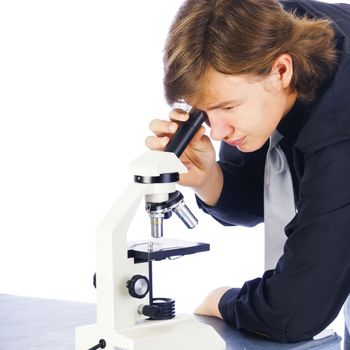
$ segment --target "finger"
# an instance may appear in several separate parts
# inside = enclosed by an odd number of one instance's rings
[[[149,129],[157,136],[162,136],[174,133],[177,129],[178,128],[178,124],[174,122],[170,122],[165,120],[155,119],[149,123]]]
[[[194,136],[193,137],[191,141],[191,144],[195,143],[201,139],[205,133],[206,132],[206,128],[202,125],[198,130]]]
[[[177,121],[187,121],[189,117],[189,114],[184,111],[180,109],[172,109],[169,114],[170,120]]]
[[[152,150],[160,150],[164,149],[164,148],[169,141],[169,137],[165,136],[166,137],[162,137],[148,136],[145,140],[145,146]]]

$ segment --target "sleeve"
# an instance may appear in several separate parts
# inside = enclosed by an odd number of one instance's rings
[[[267,149],[267,144],[259,150],[251,153],[242,153],[236,148],[225,143],[221,143],[218,163],[222,170],[224,179],[223,189],[216,205],[211,207],[207,205],[197,197],[198,206],[205,212],[224,225],[229,225],[254,226],[263,221],[263,189],[264,167]]]
[[[225,321],[235,327],[264,335],[281,342],[292,342],[308,339],[317,334],[329,325],[336,317],[350,291],[350,139],[327,147],[306,158],[304,171],[300,185],[300,198],[298,204],[298,212],[294,219],[286,226],[285,231],[288,237],[284,249],[284,253],[274,270],[269,270],[260,278],[246,282],[238,294],[235,290],[226,292],[219,302],[219,309]]]

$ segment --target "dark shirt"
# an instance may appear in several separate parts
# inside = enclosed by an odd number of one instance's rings
[[[332,79],[323,86],[313,103],[306,105],[297,101],[289,113],[280,123],[277,128],[284,137],[281,143],[291,170],[297,210],[297,214],[285,228],[287,239],[283,254],[274,270],[266,271],[262,277],[247,282],[239,289],[230,289],[220,300],[219,309],[225,321],[234,327],[262,334],[281,342],[292,342],[310,338],[326,328],[336,317],[350,291],[350,6],[345,4],[330,4],[307,0],[281,2],[286,10],[296,10],[300,14],[306,14],[311,17],[332,19],[336,35],[336,45],[339,52],[338,67]],[[256,152],[242,153],[237,148],[221,143],[219,164],[224,174],[224,187],[218,202],[213,208],[198,200],[199,207],[224,225],[236,225],[253,226],[263,221],[263,179],[267,144]]]

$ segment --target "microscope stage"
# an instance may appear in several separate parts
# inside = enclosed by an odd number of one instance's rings
[[[157,238],[146,241],[134,242],[129,242],[128,253],[128,258],[134,258],[136,263],[141,262],[145,262],[153,260],[161,260],[174,258],[196,253],[210,250],[210,245],[207,243],[194,242],[174,239],[161,238]]]

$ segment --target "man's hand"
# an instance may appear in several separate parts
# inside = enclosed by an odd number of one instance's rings
[[[232,288],[230,287],[221,287],[212,291],[194,311],[194,313],[198,315],[211,316],[217,317],[222,319],[218,306],[221,298],[224,294],[224,293],[230,289]]]
[[[223,187],[223,175],[221,169],[216,161],[215,150],[212,143],[207,135],[205,135],[205,129],[202,125],[186,148],[180,158],[183,163],[187,168],[188,172],[180,175],[180,179],[178,183],[183,186],[191,187],[203,202],[204,201],[207,205],[214,206],[219,198]],[[188,120],[189,114],[183,111],[174,109],[170,113],[170,121],[155,119],[151,121],[149,126],[154,135],[146,138],[145,143],[148,148],[152,150],[164,150],[170,139],[177,130],[179,122],[183,122]]]

